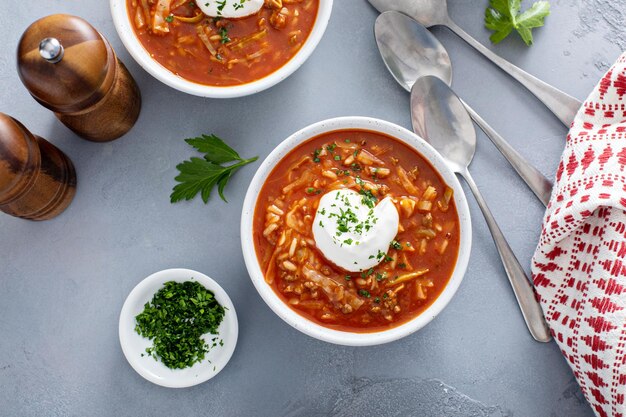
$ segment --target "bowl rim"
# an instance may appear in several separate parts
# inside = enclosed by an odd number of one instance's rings
[[[200,84],[186,79],[173,73],[152,58],[136,36],[132,27],[126,4],[127,0],[110,0],[110,9],[115,28],[126,49],[139,65],[156,79],[173,88],[192,95],[211,98],[234,98],[254,94],[267,89],[277,84],[295,72],[311,55],[321,40],[329,22],[334,0],[319,0],[318,12],[311,32],[299,51],[288,61],[282,66],[263,78],[244,84],[232,86],[213,86]]]
[[[171,268],[156,272],[143,279],[131,290],[124,303],[120,312],[118,327],[118,338],[123,353],[128,362],[135,371],[145,379],[155,384],[169,388],[185,388],[200,384],[214,377],[223,370],[230,360],[236,348],[238,337],[238,319],[234,304],[224,289],[214,280],[201,272],[184,268]],[[134,331],[135,316],[141,312],[145,303],[151,300],[153,296],[167,281],[183,282],[195,280],[214,293],[216,300],[227,309],[225,317],[219,327],[220,337],[225,341],[218,351],[214,348],[210,350],[202,363],[196,363],[191,367],[183,369],[171,369],[147,356],[140,356],[143,352],[137,349],[137,344],[139,340],[147,344],[147,340]]]
[[[448,304],[458,289],[463,279],[469,260],[472,242],[472,230],[470,213],[465,194],[456,176],[446,164],[442,156],[422,138],[401,126],[382,120],[369,117],[351,116],[324,120],[307,126],[293,134],[279,144],[263,161],[251,181],[244,200],[241,221],[241,240],[245,264],[255,288],[269,307],[283,320],[296,329],[314,338],[335,344],[351,346],[369,346],[391,342],[407,336],[422,328],[435,318]],[[457,260],[452,276],[441,294],[424,312],[406,323],[383,331],[366,333],[348,332],[330,329],[313,322],[289,308],[266,282],[257,259],[253,236],[253,219],[259,193],[268,176],[279,161],[292,150],[302,143],[321,134],[345,129],[357,129],[373,131],[391,136],[409,146],[421,154],[435,169],[453,190],[459,218],[461,235]]]

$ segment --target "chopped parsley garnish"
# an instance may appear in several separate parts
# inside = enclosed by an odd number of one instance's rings
[[[374,300],[375,303],[380,303],[380,298],[378,297],[377,296]]]
[[[314,150],[313,154],[314,158],[313,157],[313,162],[318,163],[320,162],[320,160],[319,156],[322,150],[321,148],[318,148]]]
[[[359,289],[358,293],[360,293],[358,294],[367,298],[370,298],[371,296],[369,292],[369,291],[363,289]]]
[[[169,23],[173,22],[174,18],[174,16],[170,14],[166,18],[165,16],[165,21]]]
[[[235,3],[233,4],[233,8],[236,10],[238,10],[244,7],[244,3],[249,0],[240,0],[239,3]]]
[[[390,246],[394,249],[398,250],[402,250],[402,244],[396,240],[393,240],[390,244]]]
[[[222,27],[221,29],[220,27],[219,33],[221,37],[220,42],[223,44],[225,44],[231,41],[231,39],[228,35],[228,30],[226,27]]]
[[[393,260],[393,258],[389,256],[385,253],[379,250],[376,256],[376,259],[380,261],[380,260],[384,260],[388,262],[394,261]]]
[[[334,160],[339,161],[341,160],[341,156],[339,155],[335,155],[334,158]]]
[[[376,280],[379,282],[385,279],[386,279],[386,272],[382,272],[384,273],[376,273]]]
[[[346,282],[347,281],[351,280],[351,276],[350,275],[346,275],[345,278]]]
[[[152,344],[145,352],[156,360],[160,360],[167,367],[173,369],[183,369],[203,360],[210,347],[201,336],[208,333],[218,334],[218,328],[225,315],[225,309],[216,300],[213,293],[196,281],[187,281],[182,283],[169,281],[154,295],[151,301],[145,304],[142,312],[135,317],[136,321],[135,331],[140,335],[151,340]]]
[[[368,190],[362,189],[358,192],[363,196],[362,198],[362,202],[371,208],[375,207],[377,200],[377,198],[372,194],[371,190]]]
[[[366,278],[373,274],[374,272],[373,268],[370,268],[369,270],[361,272],[361,276],[362,278]]]

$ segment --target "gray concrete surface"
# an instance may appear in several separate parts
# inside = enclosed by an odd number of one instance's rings
[[[107,1],[22,0],[3,13],[0,29],[0,110],[18,118],[32,130],[58,144],[74,161],[79,177],[79,190],[71,207],[58,219],[40,224],[0,215],[0,416],[319,416],[323,415],[579,417],[592,415],[555,343],[534,343],[525,327],[485,225],[473,200],[469,200],[474,220],[474,241],[469,270],[459,291],[445,311],[422,331],[395,343],[371,348],[338,347],[312,339],[287,326],[265,305],[252,286],[243,263],[239,238],[239,217],[243,196],[256,166],[246,167],[233,178],[227,190],[229,205],[214,199],[206,206],[199,201],[171,205],[168,200],[177,163],[192,155],[183,138],[206,132],[223,136],[244,155],[265,157],[276,144],[301,127],[325,118],[344,115],[376,116],[410,128],[407,94],[390,78],[378,55],[372,32],[376,12],[363,0],[336,0],[331,22],[319,47],[303,67],[280,85],[251,97],[222,101],[187,96],[161,84],[141,69],[126,52],[113,28]],[[168,267],[185,267],[202,271],[221,283],[236,305],[240,322],[240,342],[228,367],[213,380],[193,388],[178,390],[161,388],[142,379],[128,365],[118,344],[117,319],[126,295],[144,276]],[[26,93],[15,72],[15,47],[22,31],[36,18],[60,12],[82,15],[106,35],[141,86],[145,105],[137,125],[125,138],[108,144],[95,144],[78,139]],[[535,45],[528,49],[515,36],[492,48],[499,54],[582,100],[626,45],[623,27],[625,0],[551,0],[553,11],[544,28],[535,31]],[[536,99],[445,29],[437,28],[434,32],[447,47],[454,63],[454,89],[546,174],[553,176],[567,131]],[[479,147],[472,170],[519,259],[528,264],[539,234],[543,208],[483,135],[479,133]],[[488,0],[449,0],[452,17],[487,46],[489,33],[483,27],[483,12]]]

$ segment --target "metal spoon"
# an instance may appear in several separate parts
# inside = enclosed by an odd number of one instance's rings
[[[375,28],[375,36],[378,47],[385,64],[393,76],[403,88],[410,92],[414,81],[425,75],[435,75],[450,86],[452,79],[452,65],[447,52],[441,43],[425,28],[413,19],[401,13],[392,11],[383,13],[376,19]],[[462,102],[472,118],[486,134],[542,203],[547,206],[549,202],[553,185],[545,176],[523,157],[471,108],[467,103]]]
[[[535,298],[532,287],[525,273],[506,240],[469,172],[468,168],[474,156],[476,145],[476,134],[471,120],[461,101],[443,81],[433,75],[419,78],[412,87],[411,96],[411,114],[414,131],[439,151],[451,169],[464,178],[472,191],[482,211],[493,238],[528,328],[534,339],[541,342],[547,342],[552,338],[543,316],[541,307]]]
[[[424,26],[429,27],[437,25],[442,25],[447,27],[500,68],[519,82],[541,101],[548,109],[552,111],[563,124],[569,128],[577,112],[582,105],[580,101],[526,72],[497,55],[477,41],[468,34],[451,19],[448,13],[446,0],[368,0],[378,11],[382,12],[391,10],[401,12],[413,18]]]

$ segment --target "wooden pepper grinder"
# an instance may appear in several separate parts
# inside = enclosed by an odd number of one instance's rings
[[[118,60],[114,51],[109,43],[99,32],[83,19],[69,15],[57,14],[42,18],[29,26],[20,39],[17,54],[19,76],[31,95],[41,104],[54,112],[58,119],[78,135],[91,141],[102,142],[114,140],[129,131],[135,123],[140,113],[141,99],[140,92],[134,80],[122,62]]]
[[[76,187],[76,176],[74,166],[70,160],[64,153],[41,137],[35,136],[26,129],[21,123],[5,114],[0,113],[0,210],[14,216],[32,220],[46,220],[54,217],[61,213],[71,202],[74,196]]]

